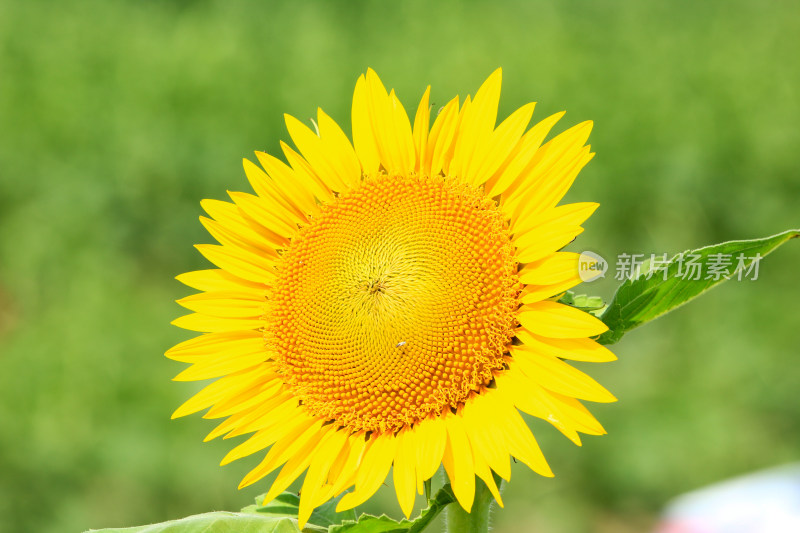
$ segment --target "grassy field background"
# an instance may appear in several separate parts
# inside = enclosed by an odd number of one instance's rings
[[[590,141],[598,155],[582,173],[568,199],[599,201],[602,205],[573,249],[591,249],[610,259],[621,253],[670,253],[723,240],[761,237],[800,224],[800,119],[799,4],[795,2],[407,2],[77,1],[56,3],[0,0],[0,531],[59,533],[160,521],[214,509],[238,510],[267,488],[265,483],[237,492],[238,480],[260,460],[256,456],[223,468],[217,464],[231,443],[200,443],[213,424],[198,417],[171,422],[168,415],[198,386],[169,382],[182,366],[163,357],[164,349],[189,336],[168,324],[182,312],[174,300],[188,293],[172,277],[207,265],[190,245],[210,240],[197,220],[202,198],[225,198],[225,189],[248,190],[240,160],[257,148],[277,153],[279,139],[288,139],[281,113],[310,118],[319,105],[348,128],[350,98],[356,77],[371,65],[411,110],[429,83],[435,105],[471,92],[498,66],[504,67],[503,117],[529,100],[539,101],[535,119],[566,108],[561,128],[591,118],[596,124]],[[627,336],[616,348],[620,361],[588,369],[620,399],[593,409],[610,434],[576,447],[543,422],[531,423],[557,477],[549,481],[517,465],[505,496],[507,508],[495,517],[496,532],[534,531],[548,533],[648,531],[666,502],[676,495],[731,476],[800,459],[800,417],[797,324],[799,243],[790,243],[762,264],[757,282],[730,282],[692,305]],[[390,487],[365,508],[399,514]],[[609,278],[584,288],[610,297],[615,283]]]

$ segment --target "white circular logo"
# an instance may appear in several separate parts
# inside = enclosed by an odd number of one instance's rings
[[[602,256],[590,251],[585,251],[580,253],[578,264],[578,272],[580,279],[584,282],[590,282],[605,277],[605,274],[608,269],[608,263]]]

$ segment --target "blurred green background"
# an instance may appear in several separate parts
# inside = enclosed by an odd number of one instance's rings
[[[0,2],[0,531],[58,533],[149,523],[214,509],[240,509],[266,488],[266,482],[237,492],[239,478],[260,460],[256,456],[221,469],[217,464],[231,443],[200,443],[213,424],[197,417],[170,422],[170,413],[199,386],[169,382],[182,366],[163,357],[165,349],[190,335],[168,325],[182,311],[173,301],[188,293],[172,276],[207,265],[190,245],[210,240],[197,220],[202,198],[225,198],[225,189],[248,190],[240,159],[258,148],[278,153],[278,139],[288,139],[281,113],[310,118],[318,105],[347,127],[355,78],[371,65],[413,111],[426,85],[433,84],[433,102],[441,106],[453,95],[471,93],[497,65],[505,68],[501,116],[532,100],[540,102],[534,118],[567,109],[561,128],[590,118],[596,122],[591,142],[598,155],[582,173],[568,199],[600,201],[602,205],[573,249],[590,249],[612,259],[619,253],[667,253],[729,239],[762,237],[799,224],[799,169],[800,5],[796,2],[349,2],[136,1]],[[616,404],[592,406],[610,435],[586,438],[581,450],[539,420],[531,424],[557,476],[549,481],[517,465],[495,523],[497,532],[648,532],[663,505],[675,495],[737,474],[800,459],[800,414],[796,308],[800,243],[790,243],[763,262],[757,282],[730,282],[689,306],[628,336],[615,349],[621,360],[588,369],[620,399]],[[400,514],[389,488],[367,508]],[[609,278],[584,288],[609,297],[616,282]]]

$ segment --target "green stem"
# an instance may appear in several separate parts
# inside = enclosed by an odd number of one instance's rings
[[[471,512],[467,512],[460,506],[458,502],[454,502],[447,507],[446,512],[446,531],[449,533],[487,533],[489,530],[489,525],[490,507],[494,500],[493,496],[482,480],[476,478],[476,490]],[[501,480],[499,477],[495,476],[499,489]]]

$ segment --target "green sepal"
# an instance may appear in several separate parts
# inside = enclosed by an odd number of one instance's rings
[[[606,307],[602,297],[583,294],[576,294],[571,291],[566,291],[558,300],[558,302],[577,308],[595,315],[599,315]]]
[[[329,533],[420,533],[446,506],[456,500],[449,484],[445,484],[436,494],[433,498],[428,501],[428,507],[421,512],[419,516],[412,520],[402,520],[398,522],[385,515],[377,516],[362,514],[356,521],[346,521],[341,524],[329,528]]]
[[[266,496],[262,494],[255,498],[255,504],[242,509],[242,512],[255,513],[266,516],[298,517],[300,498],[295,492],[283,492],[265,505],[260,505]],[[329,526],[335,525],[347,520],[355,520],[356,516],[355,511],[351,510],[340,512],[336,512],[335,508],[340,498],[335,498],[316,508],[310,516],[307,527],[318,526],[326,531]]]

